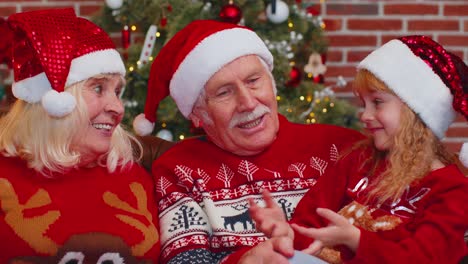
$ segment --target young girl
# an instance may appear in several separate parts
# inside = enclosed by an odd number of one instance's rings
[[[361,120],[369,134],[368,140],[359,144],[347,153],[342,153],[335,170],[323,176],[298,204],[293,217],[291,228],[286,223],[279,207],[274,203],[269,194],[265,193],[266,208],[261,208],[252,201],[250,212],[258,228],[271,237],[288,235],[294,239],[294,247],[334,263],[458,263],[468,252],[464,236],[468,226],[468,180],[456,166],[454,156],[445,150],[440,140],[455,117],[454,109],[468,119],[468,99],[467,66],[456,56],[447,52],[439,44],[425,36],[409,36],[393,40],[373,52],[359,64],[354,89],[364,104]]]

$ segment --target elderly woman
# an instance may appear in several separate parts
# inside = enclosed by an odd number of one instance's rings
[[[135,139],[120,127],[124,109],[120,98],[124,85],[125,67],[110,38],[99,28],[85,19],[76,17],[72,9],[54,9],[15,14],[9,17],[8,24],[14,33],[13,46],[13,63],[15,78],[13,93],[18,100],[7,114],[0,119],[0,235],[2,242],[0,253],[0,263],[28,262],[33,263],[80,263],[92,261],[96,263],[121,263],[156,262],[159,254],[158,222],[151,177],[136,164],[132,144]]]

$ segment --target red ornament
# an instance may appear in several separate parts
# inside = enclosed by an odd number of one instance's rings
[[[285,85],[289,87],[294,87],[298,86],[301,82],[302,78],[302,72],[297,67],[293,66],[289,74],[289,79],[286,83]]]
[[[219,17],[221,21],[230,23],[237,24],[239,23],[242,17],[242,13],[241,9],[237,6],[233,4],[228,4],[224,6],[223,6],[220,12]]]
[[[160,23],[161,27],[165,27],[167,24],[167,16],[166,18],[165,16],[161,18]]]
[[[307,6],[306,11],[307,13],[313,15],[311,16],[316,16],[320,15],[320,10],[317,10],[315,6],[313,5],[308,7]]]
[[[126,49],[129,47],[130,43],[131,36],[130,29],[128,25],[125,25],[122,30],[121,34],[122,46],[125,50]]]
[[[312,78],[312,81],[315,83],[323,84],[324,82],[324,75],[322,74],[320,74]]]
[[[167,7],[168,12],[172,12],[173,8],[172,9],[172,5],[168,4]]]

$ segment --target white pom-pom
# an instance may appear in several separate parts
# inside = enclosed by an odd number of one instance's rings
[[[145,118],[144,114],[140,114],[134,119],[133,123],[133,127],[136,133],[141,136],[145,136],[151,134],[154,128],[154,123],[150,122],[149,120]]]
[[[468,168],[468,143],[464,143],[462,146],[462,147],[459,154],[459,158],[462,164],[467,168]]]
[[[76,105],[76,99],[71,93],[67,92],[62,92],[60,93],[55,90],[50,90],[41,98],[42,105],[49,115],[56,117],[62,117],[67,115],[72,112]]]

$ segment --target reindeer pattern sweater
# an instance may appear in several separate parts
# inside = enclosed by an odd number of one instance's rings
[[[297,204],[306,191],[334,164],[341,149],[361,138],[361,134],[345,128],[327,125],[303,125],[290,123],[280,115],[280,125],[278,135],[273,144],[262,153],[254,156],[236,156],[221,149],[205,138],[188,139],[174,146],[157,159],[153,165],[153,174],[155,178],[156,194],[159,210],[162,249],[161,254],[161,263],[214,263],[222,261],[226,263],[235,263],[242,254],[242,249],[258,244],[267,238],[257,231],[248,213],[248,197],[262,204],[261,191],[266,188],[283,209],[288,219],[292,214]],[[230,254],[239,249],[238,254]]]
[[[359,245],[357,252],[353,253],[345,247],[340,247],[343,263],[397,263],[401,264],[424,263],[459,263],[460,259],[468,253],[468,249],[463,237],[468,227],[468,180],[454,164],[432,171],[421,180],[407,187],[399,200],[393,203],[387,202],[381,205],[366,202],[366,194],[371,189],[372,181],[377,175],[368,175],[368,168],[361,168],[365,156],[356,151],[337,163],[335,167],[312,188],[303,198],[299,204],[291,222],[308,227],[322,227],[327,225],[324,219],[318,216],[315,212],[316,207],[329,208],[336,211],[351,203],[366,206],[366,211],[370,212],[373,220],[369,220],[368,226],[364,228],[360,227],[361,233]],[[300,249],[308,247],[313,240],[302,236],[296,233],[295,242],[295,248]],[[390,229],[378,230],[386,225],[392,225],[394,218],[399,218],[399,223]],[[353,214],[360,216],[364,215],[362,211],[354,210]],[[370,227],[378,229],[370,232]]]
[[[8,158],[0,155],[0,241],[0,263],[24,263],[20,260],[29,260],[33,263],[81,263],[85,261],[95,261],[92,263],[103,263],[107,260],[113,263],[142,263],[142,261],[157,262],[160,247],[159,242],[157,211],[154,201],[152,178],[142,168],[136,165],[122,172],[108,173],[106,168],[100,167],[73,170],[65,174],[48,178],[27,167],[26,162],[18,158]]]

